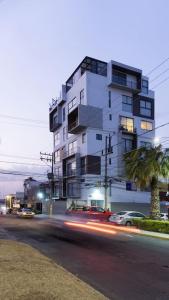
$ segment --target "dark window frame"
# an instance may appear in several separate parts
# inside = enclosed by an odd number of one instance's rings
[[[151,101],[147,101],[142,99],[140,99],[140,115],[148,117],[151,117],[152,115],[152,103]],[[141,111],[144,110],[145,112]],[[150,106],[150,107],[147,106],[151,105]],[[146,111],[148,113],[145,113]]]
[[[96,134],[96,140],[102,141],[102,134]]]
[[[144,94],[148,94],[149,84],[148,80],[144,79],[142,79],[142,91]],[[145,85],[145,83],[146,83],[146,84]]]
[[[133,110],[133,98],[130,96],[126,95],[122,95],[122,110],[126,112],[131,112],[132,114]],[[125,107],[131,108],[129,110],[125,109]]]

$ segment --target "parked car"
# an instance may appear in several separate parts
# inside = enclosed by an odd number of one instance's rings
[[[165,221],[169,220],[168,215],[167,213],[160,213],[160,219],[163,220],[167,220]]]
[[[102,207],[92,206],[77,206],[77,207],[66,210],[66,214],[67,214],[79,217],[83,217],[95,219],[104,220],[108,220],[109,218],[112,214],[113,213],[109,211],[105,211]]]
[[[18,216],[21,217],[34,217],[35,214],[31,209],[25,208],[21,209],[19,209],[17,213]]]
[[[133,219],[140,219],[145,218],[145,215],[139,212],[135,211],[121,211],[109,217],[109,221],[116,224],[120,225],[124,225],[129,226],[133,225]]]

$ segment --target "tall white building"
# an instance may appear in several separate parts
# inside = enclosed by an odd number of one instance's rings
[[[117,207],[125,209],[129,207],[132,208],[135,204],[149,203],[150,197],[148,192],[135,191],[131,184],[124,181],[124,171],[123,154],[136,148],[145,145],[150,145],[153,141],[154,135],[154,131],[150,131],[154,128],[154,92],[149,89],[148,78],[142,75],[142,70],[115,61],[105,62],[95,59],[89,57],[85,57],[68,79],[62,87],[60,97],[53,101],[49,109],[50,123],[50,131],[53,132],[54,150],[55,190],[55,194],[60,198],[67,200],[67,207],[73,201],[83,204],[104,206],[104,187],[105,165],[105,138],[111,136],[108,139],[109,152],[107,158],[108,192],[108,204],[111,209]]]

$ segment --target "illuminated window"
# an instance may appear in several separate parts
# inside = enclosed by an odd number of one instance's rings
[[[147,121],[141,121],[141,129],[147,131],[151,131],[153,128],[152,123]]]
[[[134,122],[132,118],[125,117],[121,117],[120,126],[121,124],[122,129],[127,131],[129,132],[133,132],[134,130]]]

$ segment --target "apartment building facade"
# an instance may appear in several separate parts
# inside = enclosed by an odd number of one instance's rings
[[[115,61],[105,62],[89,57],[85,57],[62,87],[60,95],[57,99],[53,100],[49,110],[49,116],[50,130],[53,134],[54,154],[55,194],[58,198],[66,199],[68,207],[73,201],[80,204],[89,205],[99,205],[104,206],[105,147],[105,140],[107,135],[109,149],[107,157],[108,197],[109,208],[114,209],[115,203],[123,204],[142,203],[149,204],[150,196],[148,192],[134,191],[135,187],[124,180],[124,169],[123,154],[136,148],[143,146],[148,146],[153,143],[154,135],[153,129],[155,125],[154,116],[154,92],[149,89],[149,85],[148,78],[142,74],[142,70]]]

